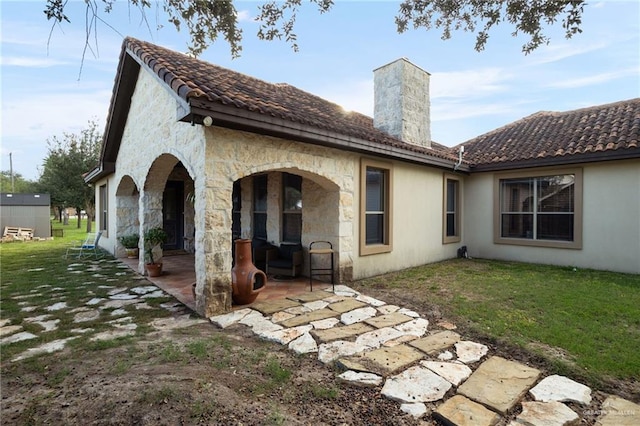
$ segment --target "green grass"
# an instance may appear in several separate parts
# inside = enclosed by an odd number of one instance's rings
[[[501,342],[506,342],[538,353],[548,358],[559,372],[571,372],[595,382],[609,378],[629,379],[640,378],[640,275],[508,262],[459,259],[415,268],[362,281],[357,285],[365,291],[370,287],[404,290],[413,301],[437,305],[444,313],[473,331]],[[552,351],[557,356],[548,356]]]
[[[93,298],[109,298],[108,292],[113,288],[129,288],[150,284],[138,279],[135,273],[108,255],[101,259],[65,259],[66,249],[75,241],[84,240],[86,233],[84,221],[82,229],[76,229],[76,222],[72,221],[67,227],[54,222],[54,228],[64,228],[64,236],[52,240],[4,243],[0,244],[0,289],[2,296],[0,300],[0,318],[10,320],[9,324],[22,326],[21,330],[35,334],[37,338],[19,342],[2,344],[2,360],[9,360],[26,350],[55,340],[76,337],[66,344],[79,354],[109,349],[131,343],[132,337],[99,341],[88,341],[97,333],[116,329],[109,322],[125,316],[131,317],[131,321],[139,325],[136,334],[143,334],[147,329],[146,324],[153,319],[172,315],[157,305],[173,299],[169,296],[146,301],[153,308],[139,310],[125,307],[127,313],[119,316],[112,316],[113,309],[100,310],[100,316],[92,321],[75,322],[76,309],[93,309],[98,306],[86,304]],[[57,321],[56,330],[44,331],[42,326],[29,320],[40,316],[46,316],[45,321]],[[67,307],[59,310],[49,310],[56,302],[65,302]],[[89,333],[84,334],[73,331],[81,328],[93,330]]]

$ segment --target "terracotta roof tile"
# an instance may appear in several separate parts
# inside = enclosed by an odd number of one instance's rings
[[[430,149],[406,143],[374,128],[372,118],[356,112],[348,112],[338,105],[290,85],[281,83],[270,83],[146,42],[129,37],[124,40],[124,46],[157,74],[159,78],[166,82],[176,94],[187,101],[195,97],[214,103],[233,106],[237,108],[255,112],[360,139],[376,144],[383,145],[454,161],[458,158],[450,148],[433,142]]]
[[[475,166],[495,165],[499,163],[515,163],[538,159],[559,159],[570,156],[578,156],[591,153],[600,153],[602,159],[621,154],[640,157],[640,151],[636,151],[640,137],[640,98],[565,112],[539,112],[465,142],[465,159]]]

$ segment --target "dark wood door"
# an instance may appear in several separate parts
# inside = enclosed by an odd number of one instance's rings
[[[175,250],[184,248],[184,242],[183,238],[184,234],[184,183],[181,181],[167,181],[163,196],[163,227],[168,236],[167,243],[162,246],[166,250]]]

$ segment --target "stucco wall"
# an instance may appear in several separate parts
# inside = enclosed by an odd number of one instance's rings
[[[589,164],[583,166],[583,249],[565,249],[493,244],[493,195],[494,173],[474,173],[466,182],[465,200],[466,210],[464,221],[466,231],[463,238],[472,257],[497,259],[598,269],[632,273],[640,273],[640,161],[634,160]]]
[[[354,257],[354,278],[358,279],[381,274],[390,271],[394,271],[456,257],[460,243],[443,244],[443,187],[444,171],[400,162],[393,162],[393,250],[389,253],[385,253]],[[359,215],[356,215],[355,231],[359,230]],[[360,201],[360,194],[357,195],[355,208],[357,212]],[[359,242],[359,235],[354,231],[354,240]],[[464,183],[460,189],[464,191]],[[462,234],[464,239],[464,228]]]

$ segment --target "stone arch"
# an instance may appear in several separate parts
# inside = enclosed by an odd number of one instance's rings
[[[177,201],[184,210],[184,219],[179,217],[183,234],[188,233],[190,239],[188,247],[190,252],[196,252],[195,242],[193,235],[197,226],[198,215],[194,206],[187,201],[187,191],[194,192],[195,182],[192,165],[185,161],[179,153],[173,152],[165,152],[156,157],[151,164],[145,178],[140,203],[139,219],[141,234],[147,229],[158,226],[163,228],[163,200],[165,188],[170,178],[184,180],[183,192],[181,193],[182,199]],[[139,262],[139,269],[144,271],[144,257]],[[185,219],[189,221],[188,225],[184,223]],[[183,236],[177,236],[179,240]]]
[[[352,240],[352,235],[348,234],[352,227],[353,213],[352,209],[353,201],[353,193],[344,184],[338,182],[339,177],[330,175],[320,170],[305,169],[299,164],[287,161],[265,165],[254,165],[243,170],[239,170],[236,175],[232,177],[233,181],[240,180],[261,174],[275,174],[275,183],[269,189],[279,193],[280,180],[277,175],[282,171],[303,177],[302,188],[303,198],[302,235],[301,242],[305,251],[305,258],[304,275],[309,275],[309,270],[307,250],[310,243],[319,240],[332,242],[335,253],[336,277],[338,281],[351,279],[352,261],[351,244],[347,242]],[[243,186],[242,238],[252,238],[250,208],[246,208],[245,204],[252,204],[252,194],[245,193],[251,191],[253,185],[249,182]],[[279,210],[274,209],[268,228],[281,228],[272,221],[280,222],[282,216]],[[314,267],[328,267],[329,259],[314,260]],[[269,235],[267,239],[272,243],[280,244],[280,238]],[[317,261],[323,264],[318,266]]]
[[[133,234],[140,235],[139,208],[139,203],[140,193],[137,185],[132,177],[128,175],[123,175],[116,190],[116,237]],[[120,257],[124,255],[125,251],[121,244],[116,244],[116,257]]]

